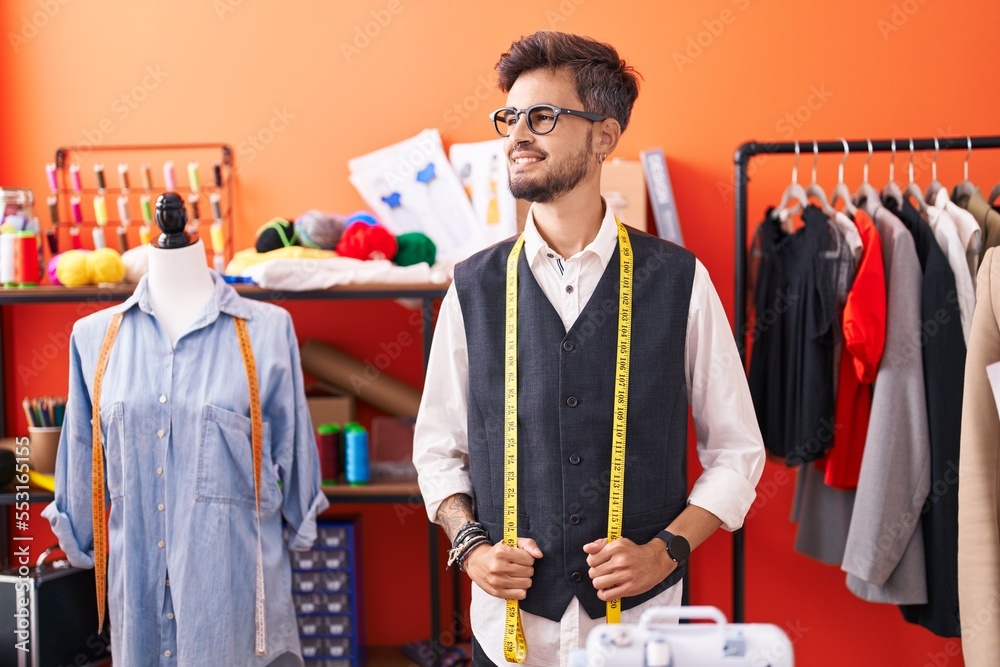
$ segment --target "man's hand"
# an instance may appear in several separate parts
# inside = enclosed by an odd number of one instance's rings
[[[588,554],[587,561],[590,568],[588,573],[598,591],[598,598],[604,601],[643,594],[665,579],[676,567],[676,563],[669,558],[662,540],[654,538],[644,545],[640,545],[626,538],[622,537],[609,543],[607,539],[603,538],[584,545],[583,549]]]
[[[543,556],[535,541],[529,538],[518,538],[518,548],[511,548],[502,541],[492,546],[485,544],[479,545],[470,552],[465,561],[465,570],[473,581],[489,594],[497,598],[521,600],[525,598],[527,589],[530,587],[534,560]]]

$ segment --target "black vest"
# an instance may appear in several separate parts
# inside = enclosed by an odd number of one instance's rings
[[[535,280],[522,251],[518,267],[518,535],[534,539],[545,556],[534,563],[534,576],[521,607],[529,612],[558,622],[574,594],[592,619],[605,616],[606,604],[598,598],[588,572],[583,544],[607,536],[619,287],[619,252],[617,247],[594,293],[569,331]],[[640,544],[647,543],[682,511],[686,503],[686,459],[687,395],[684,369],[687,319],[695,264],[694,256],[685,249],[629,228],[634,256],[633,314],[626,452],[623,535]],[[469,365],[468,426],[470,468],[478,520],[484,524],[493,542],[502,541],[505,274],[507,258],[514,242],[512,238],[480,252],[456,266],[454,280],[465,323]],[[644,602],[680,580],[683,567],[648,592],[622,601],[626,610]]]

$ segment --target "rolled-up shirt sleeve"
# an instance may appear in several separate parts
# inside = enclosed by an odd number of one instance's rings
[[[436,522],[438,509],[442,501],[455,494],[473,495],[471,478],[469,473],[467,425],[468,357],[464,320],[454,284],[452,284],[442,302],[433,339],[421,402],[415,426],[413,460],[418,473],[418,481],[429,519]]]
[[[264,408],[264,418],[270,423],[274,449],[273,460],[277,461],[279,477],[283,486],[282,512],[289,529],[288,545],[291,550],[300,551],[310,549],[317,536],[317,516],[330,506],[321,486],[321,472],[313,427],[305,396],[299,349],[291,317],[286,314],[285,328],[288,348],[287,367],[278,375],[281,379],[269,394],[273,397]],[[294,402],[286,400],[288,396],[295,396]]]
[[[78,334],[75,327],[70,342],[69,394],[57,453],[54,501],[43,510],[42,516],[49,521],[53,532],[71,564],[79,568],[90,568],[94,566],[91,481],[92,473],[92,440],[90,391],[86,382],[78,344]]]
[[[688,502],[709,511],[721,520],[724,528],[730,531],[740,528],[748,511],[756,496],[755,488],[763,472],[765,456],[762,439],[743,367],[724,308],[705,267],[697,260],[688,315],[685,369],[697,439],[697,454],[704,470],[694,484]]]

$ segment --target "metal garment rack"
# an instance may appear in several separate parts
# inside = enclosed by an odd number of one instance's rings
[[[735,175],[735,262],[734,327],[737,345],[741,359],[745,360],[746,288],[747,221],[748,213],[747,206],[748,164],[755,155],[807,153],[845,153],[845,142],[838,139],[833,141],[812,141],[761,143],[750,141],[739,146],[734,154]],[[849,154],[867,155],[872,153],[950,150],[966,151],[1000,148],[1000,136],[963,136],[956,137],[885,139],[873,140],[863,139],[846,141]],[[734,533],[733,546],[733,622],[744,622],[745,610],[745,536],[742,528]]]

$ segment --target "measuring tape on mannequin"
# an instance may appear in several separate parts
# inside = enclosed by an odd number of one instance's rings
[[[99,624],[99,633],[104,627],[107,578],[108,540],[104,496],[104,466],[100,414],[100,402],[104,377],[108,361],[123,318],[123,312],[114,315],[105,334],[98,360],[94,385],[92,405],[92,498],[95,570]],[[266,622],[260,522],[260,490],[263,423],[259,397],[259,388],[255,363],[246,322],[240,318],[233,319],[247,376],[250,400],[252,457],[253,455],[258,550],[257,551],[255,601],[255,654],[266,655]]]
[[[621,536],[624,482],[626,429],[631,338],[633,272],[634,262],[629,236],[623,224],[616,218],[620,256],[619,301],[616,354],[612,452],[608,517],[608,542]],[[515,242],[507,259],[504,367],[504,506],[503,515],[504,543],[513,548],[517,546],[517,266],[524,241],[522,234]],[[509,662],[524,663],[527,648],[521,623],[518,600],[506,600],[504,643],[504,657]],[[621,599],[607,601],[607,623],[620,623]]]

